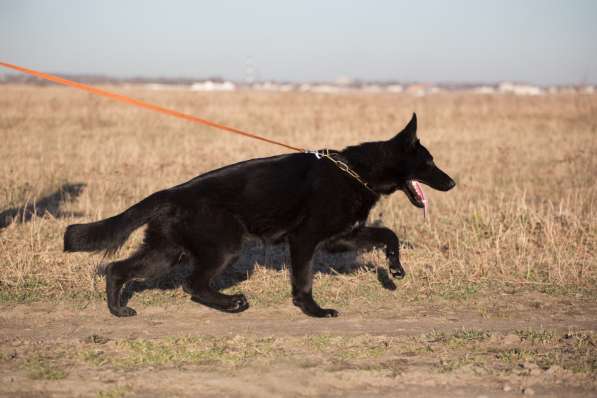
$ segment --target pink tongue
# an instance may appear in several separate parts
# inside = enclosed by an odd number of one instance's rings
[[[414,186],[424,205],[424,209],[423,211],[425,220],[427,218],[428,208],[428,201],[426,198],[422,188],[418,182],[416,181],[412,181]]]

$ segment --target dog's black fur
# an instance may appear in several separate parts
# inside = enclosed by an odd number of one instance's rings
[[[316,249],[322,244],[332,251],[367,246],[384,247],[393,277],[403,277],[405,273],[399,259],[399,241],[394,232],[386,228],[364,226],[370,210],[381,196],[403,189],[414,206],[424,207],[411,182],[416,180],[438,190],[447,191],[455,186],[455,182],[434,164],[432,156],[420,143],[416,135],[416,114],[404,130],[388,141],[365,143],[332,152],[334,157],[345,162],[367,182],[372,192],[356,179],[341,170],[330,160],[305,153],[289,154],[237,163],[199,176],[181,185],[154,193],[120,214],[94,223],[69,225],[64,236],[64,251],[116,251],[134,230],[147,223],[144,243],[130,258],[108,264],[106,268],[107,301],[111,313],[117,316],[132,316],[135,310],[121,304],[121,291],[125,283],[138,279],[155,278],[171,270],[183,256],[188,257],[193,267],[187,288],[195,301],[226,312],[241,312],[249,306],[244,294],[224,295],[211,286],[212,279],[238,258],[243,238],[250,235],[269,241],[288,240],[291,257],[291,279],[293,303],[308,315],[318,317],[335,317],[339,313],[332,309],[323,309],[313,300],[311,259]]]

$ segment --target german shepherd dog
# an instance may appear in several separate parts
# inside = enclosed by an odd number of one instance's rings
[[[349,249],[368,247],[384,247],[391,274],[398,279],[406,275],[399,258],[399,239],[389,228],[364,226],[369,213],[381,196],[402,190],[414,206],[424,207],[423,198],[417,191],[414,180],[441,191],[449,191],[456,183],[435,165],[431,155],[416,136],[417,122],[416,114],[400,133],[387,141],[369,142],[336,151],[329,151],[331,158],[344,163],[354,174],[350,174],[340,169],[336,161],[309,153],[288,154],[241,162],[200,175],[183,184],[154,193],[118,215],[92,223],[69,225],[64,236],[64,250],[68,252],[85,251],[116,251],[135,229],[147,224],[143,245],[127,259],[109,263],[105,269],[108,308],[113,315],[121,317],[136,315],[135,310],[121,304],[121,291],[126,283],[133,280],[157,278],[170,271],[184,255],[192,264],[192,272],[186,282],[193,301],[226,312],[242,312],[250,306],[244,294],[225,295],[213,288],[211,280],[238,259],[244,237],[255,236],[267,242],[284,240],[288,241],[291,258],[291,281],[293,304],[311,317],[337,317],[337,310],[321,308],[312,297],[313,274],[311,260],[319,246]]]

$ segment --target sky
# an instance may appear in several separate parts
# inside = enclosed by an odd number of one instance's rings
[[[507,80],[542,84],[597,84],[597,0],[513,0],[491,1],[458,0],[382,1],[320,0],[186,1],[178,0],[158,1],[0,0],[0,60],[52,73],[95,74],[123,77],[182,77],[193,78],[220,77],[242,81],[251,75],[260,80],[299,81],[333,81],[340,77],[368,80],[387,80],[409,82],[494,82]],[[255,73],[247,74],[248,65],[254,65]]]

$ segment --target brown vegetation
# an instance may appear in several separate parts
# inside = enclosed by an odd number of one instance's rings
[[[393,94],[340,94],[240,92],[231,93],[161,92],[118,88],[130,95],[307,148],[337,148],[363,141],[388,138],[405,124],[414,110],[419,116],[419,136],[435,156],[437,164],[457,179],[457,188],[447,194],[425,190],[431,202],[430,219],[427,223],[401,192],[384,199],[371,213],[370,222],[380,222],[395,230],[403,242],[403,263],[408,275],[395,286],[382,279],[386,263],[378,252],[319,258],[315,294],[323,306],[335,306],[347,315],[421,304],[424,300],[446,309],[458,302],[485,318],[513,316],[506,297],[515,294],[541,294],[569,301],[582,316],[595,303],[597,274],[597,95],[565,95],[518,97],[505,95],[441,94],[421,97]],[[94,274],[102,255],[62,253],[62,234],[67,224],[95,220],[118,213],[152,192],[179,183],[208,170],[245,159],[281,153],[280,148],[114,103],[62,87],[5,86],[0,91],[0,301],[6,307],[43,301],[96,305],[103,296],[103,280]],[[289,289],[284,248],[251,247],[222,284],[246,293],[253,306],[245,316],[279,308],[288,315]],[[133,298],[149,306],[173,305],[187,299],[180,289],[147,290]],[[37,353],[21,363],[25,373],[69,381],[69,370],[48,369],[44,355]],[[570,365],[594,377],[596,364],[585,356],[594,347],[594,338],[584,334],[582,358]],[[433,366],[441,373],[480,361],[475,347],[472,356],[454,364],[461,351]],[[116,345],[123,360],[135,366],[140,342],[123,341]],[[524,351],[501,352],[495,363],[534,362],[534,358],[518,358]],[[334,340],[334,344],[365,351],[379,341]],[[392,361],[392,351],[368,364],[379,370]],[[119,255],[126,255],[140,240],[137,232]],[[251,353],[264,350],[262,341],[248,339]],[[172,351],[171,342],[159,340],[151,349]],[[91,352],[72,361],[95,362]],[[492,295],[497,299],[478,306],[479,298]],[[193,340],[188,343],[200,348],[211,340]],[[173,366],[170,353],[165,364],[151,362],[151,366]],[[206,360],[227,361],[227,356],[212,358],[208,350]],[[412,351],[424,350],[423,340],[418,340]],[[571,361],[567,358],[554,364],[566,368]],[[361,366],[361,357],[349,366]],[[553,335],[549,344],[559,347]],[[535,300],[538,310],[543,299]],[[407,369],[401,362],[395,368]]]
[[[596,248],[597,96],[553,96],[526,98],[507,96],[443,95],[418,98],[394,95],[333,95],[243,92],[233,93],[148,92],[138,89],[129,94],[306,147],[340,147],[362,141],[386,138],[403,126],[413,110],[420,114],[420,135],[441,166],[457,179],[459,188],[445,195],[426,189],[431,199],[431,220],[427,224],[401,193],[385,198],[372,213],[370,222],[379,221],[396,230],[407,246],[403,257],[409,275],[400,288],[434,293],[436,286],[502,285],[507,284],[579,289],[594,287],[596,275]],[[0,177],[0,225],[9,225],[0,232],[0,284],[5,299],[34,293],[38,297],[96,293],[94,269],[100,258],[87,255],[66,255],[61,252],[61,234],[68,223],[95,220],[117,213],[152,192],[186,180],[208,170],[244,159],[280,153],[277,147],[204,128],[62,88],[3,87],[0,97],[1,170]],[[54,197],[42,206],[44,198]]]

